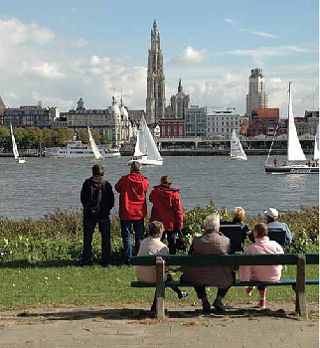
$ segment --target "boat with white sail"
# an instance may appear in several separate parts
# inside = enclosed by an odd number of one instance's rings
[[[24,157],[20,157],[17,145],[15,139],[15,137],[13,131],[12,125],[10,122],[10,129],[12,142],[13,154],[16,161],[20,164],[22,164],[26,162],[25,158]]]
[[[247,160],[247,156],[241,144],[239,137],[238,137],[235,129],[233,129],[231,138],[230,149],[230,159],[243,160]]]
[[[89,139],[92,151],[95,158],[96,159],[102,159],[103,157],[98,147],[97,146],[93,137],[90,129],[88,125],[87,129],[89,137]]]
[[[133,157],[128,162],[129,166],[134,161],[138,162],[142,165],[154,165],[159,166],[163,164],[163,160],[156,145],[155,141],[149,129],[145,120],[144,116],[142,116],[137,133],[137,137]]]
[[[291,85],[290,81],[289,86],[288,116],[287,135],[287,159],[284,164],[280,166],[276,165],[277,161],[275,161],[273,165],[268,164],[268,160],[270,156],[272,148],[273,142],[272,143],[268,155],[264,168],[266,173],[279,174],[319,174],[319,168],[318,161],[307,161],[306,157],[303,151],[298,137],[294,120],[293,112],[292,108]],[[319,153],[319,147],[318,136],[316,136],[315,147],[315,157],[317,150]],[[275,133],[276,136],[276,130]]]

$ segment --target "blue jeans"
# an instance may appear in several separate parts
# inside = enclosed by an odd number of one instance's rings
[[[144,219],[139,219],[141,220],[121,220],[121,232],[123,244],[123,254],[126,261],[128,261],[132,256],[132,245],[131,236],[132,232],[134,232],[135,240],[135,248],[134,252],[135,256],[138,253],[141,241],[144,237]]]

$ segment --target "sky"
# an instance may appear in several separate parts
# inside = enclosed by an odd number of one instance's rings
[[[251,69],[258,68],[264,69],[265,87],[270,107],[279,107],[281,117],[286,117],[288,83],[292,80],[292,95],[294,116],[303,116],[305,110],[319,110],[319,9],[317,0],[271,0],[267,1],[243,0],[156,1],[144,0],[57,0],[53,1],[31,0],[0,0],[0,95],[8,108],[23,105],[36,105],[40,99],[44,106],[58,106],[62,112],[76,107],[76,101],[82,96],[86,108],[107,108],[111,103],[113,94],[119,101],[121,94],[125,104],[131,109],[145,109],[148,50],[150,46],[150,32],[154,19],[157,20],[163,53],[167,105],[172,94],[177,94],[178,82],[181,77],[184,92],[190,95],[192,104],[214,107],[235,107],[240,114],[246,111],[246,97]]]

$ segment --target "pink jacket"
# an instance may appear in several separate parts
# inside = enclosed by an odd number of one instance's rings
[[[239,273],[240,281],[260,280],[261,281],[280,281],[281,275],[282,265],[258,266],[251,266],[241,266],[239,269]],[[250,245],[247,249],[245,253],[249,255],[266,254],[283,254],[284,252],[281,246],[277,242],[269,240],[269,237],[266,236],[261,238],[257,238],[255,244]]]

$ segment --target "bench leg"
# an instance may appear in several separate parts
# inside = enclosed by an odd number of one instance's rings
[[[307,312],[305,296],[305,274],[306,262],[305,255],[301,254],[300,253],[297,257],[297,263],[296,284],[295,290],[296,296],[296,306],[295,310],[297,314],[303,318],[307,319]]]
[[[157,319],[161,319],[165,317],[165,266],[165,262],[161,257],[157,257],[156,260],[156,315]]]

